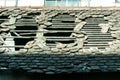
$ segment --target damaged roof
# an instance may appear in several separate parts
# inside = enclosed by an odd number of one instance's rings
[[[93,53],[108,54],[111,52],[116,53],[120,53],[120,29],[119,24],[120,26],[119,19],[120,15],[119,13],[119,9],[68,9],[21,9],[17,8],[13,9],[9,9],[5,8],[7,9],[0,9],[0,53],[7,54],[38,54],[42,53],[55,54],[91,54]]]

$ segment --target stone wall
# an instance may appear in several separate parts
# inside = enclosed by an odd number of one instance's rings
[[[33,72],[47,74],[52,74],[69,73],[76,73],[85,72],[98,71],[102,72],[113,71],[119,71],[120,69],[120,55],[114,54],[104,55],[100,54],[80,55],[73,55],[57,54],[44,54],[22,55],[7,55],[1,54],[0,57],[0,68],[1,70],[5,69],[12,70],[23,70],[29,72]]]

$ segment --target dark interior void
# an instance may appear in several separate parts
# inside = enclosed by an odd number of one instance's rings
[[[66,12],[61,14],[60,13],[57,15],[53,17],[52,17],[51,21],[52,20],[53,25],[46,28],[44,28],[50,32],[44,34],[45,37],[49,37],[49,39],[47,39],[46,43],[50,46],[52,46],[56,44],[56,42],[58,42],[66,44],[73,43],[74,41],[74,39],[69,38],[75,25],[74,22],[74,17],[71,16]],[[58,31],[59,32],[54,32],[54,31]]]
[[[95,18],[91,17],[84,20],[88,23],[85,25],[84,26],[81,30],[81,31],[85,31],[88,37],[87,40],[88,43],[86,43],[84,44],[84,48],[88,48],[87,49],[90,47],[98,47],[98,49],[104,49],[109,46],[108,43],[109,42],[113,41],[114,40],[112,36],[110,35],[112,34],[100,34],[102,33],[101,30],[101,29],[98,25],[101,23],[108,23],[107,19],[106,22],[103,17],[97,18]],[[110,29],[109,29],[107,33],[110,33]]]
[[[34,34],[24,34],[29,32],[29,30],[38,30],[37,29],[37,27],[35,26],[18,26],[14,29],[17,30],[21,31],[19,32],[15,32],[21,36],[26,37],[30,37],[28,38],[14,38],[15,44],[15,46],[21,45],[20,46],[22,45],[23,46],[28,42],[33,40],[35,39],[31,37],[36,36],[35,32]],[[12,32],[12,34],[11,32],[12,36],[18,36]],[[21,48],[16,47],[15,50],[19,50]],[[23,30],[28,30],[28,31],[23,32],[25,31]],[[31,32],[32,33],[35,31]]]
[[[28,13],[28,16],[33,16],[40,15],[42,13],[40,11],[36,11],[34,12]]]
[[[41,12],[31,12],[26,15],[28,16],[22,16],[23,19],[33,19],[33,17],[37,17],[36,16],[41,14]]]
[[[0,16],[0,24],[4,22],[6,22],[4,21],[8,19],[8,16]],[[2,19],[3,19],[3,20],[2,21]]]
[[[70,15],[66,12],[64,12],[63,15]]]
[[[14,39],[15,43],[15,46],[20,45],[24,45],[29,41],[31,41],[35,38],[24,39],[20,38],[16,38]],[[15,50],[19,50],[21,48],[17,47],[16,46]]]
[[[71,34],[71,32],[60,32],[56,33],[45,33],[44,36],[52,36],[61,37],[65,36],[63,37],[69,37]],[[67,31],[67,30],[66,29],[66,31]]]
[[[58,37],[58,39],[57,41],[55,40],[54,39],[49,41],[49,39],[45,42],[48,44],[56,44],[56,42],[58,42],[66,44],[73,43],[75,41],[73,39],[69,40],[71,39],[65,40],[64,40],[60,37],[70,37],[71,33],[72,32],[60,32],[56,33],[48,33],[43,35],[45,36],[53,38],[51,37]],[[57,38],[56,38],[56,39],[57,39]]]
[[[35,26],[16,26],[15,30],[37,30],[37,27]]]
[[[31,75],[31,80],[119,80],[120,78],[118,74],[115,74],[118,72],[114,73],[116,72],[112,73],[105,72],[107,73],[99,72],[88,72],[90,73],[86,73],[72,74],[65,74],[51,75],[46,75],[38,76],[41,74],[34,74],[34,75],[30,74],[29,77]],[[34,79],[35,76],[36,79]]]
[[[85,73],[73,74],[65,74],[51,75],[39,74],[35,73],[37,74],[33,73],[26,73],[21,71],[17,72],[19,71],[16,72],[16,71],[13,72],[3,71],[1,72],[0,73],[0,80],[119,80],[120,78],[118,73],[116,72],[111,73],[109,72],[110,73],[106,72],[107,73],[99,72],[94,73],[96,72]]]
[[[0,16],[0,19],[8,19],[8,16],[10,15],[2,15],[4,16]]]

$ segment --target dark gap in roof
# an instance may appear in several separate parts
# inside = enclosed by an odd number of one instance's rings
[[[0,19],[8,19],[8,16],[10,15],[2,15],[1,17],[0,15]]]
[[[38,27],[37,29],[37,26],[16,26],[15,30],[17,30],[16,33],[23,37],[28,37],[30,38],[21,38],[20,36],[20,39],[18,35],[17,37],[19,38],[14,38],[15,44],[15,46],[21,45],[20,46],[22,45],[23,46],[28,42],[32,40],[34,40],[34,38],[31,38],[31,36],[36,36],[36,33],[35,33],[34,32],[34,31],[31,30],[33,30],[37,31]],[[17,35],[11,32],[12,36],[16,36]],[[19,50],[21,48],[16,47],[15,50]],[[24,34],[26,33],[33,33],[35,34],[29,34],[30,35]],[[28,30],[28,31],[23,32],[25,31],[23,30]],[[31,31],[33,31],[31,32],[29,32],[29,29]],[[20,35],[23,34],[25,35]]]
[[[64,13],[62,14],[64,15],[70,15],[66,12]]]
[[[33,16],[22,16],[23,19],[33,19]]]
[[[16,26],[15,30],[37,30],[37,27],[35,26]]]
[[[71,32],[59,32],[57,33],[45,33],[44,36],[58,36],[56,37],[61,36],[59,37],[66,36],[70,36],[71,34]]]
[[[73,41],[75,40],[72,40],[68,41],[58,41],[64,44],[67,44],[75,42]]]
[[[54,44],[55,44],[55,41],[48,41],[47,39],[46,43],[51,44],[49,43]]]
[[[14,39],[15,43],[15,46],[19,45],[23,45],[23,46],[29,41],[33,40],[34,38],[25,39],[21,38],[16,38]],[[15,50],[19,50],[21,48],[16,47]]]
[[[46,28],[44,28],[50,32],[44,34],[45,37],[49,37],[48,38],[46,41],[47,45],[51,47],[56,45],[56,42],[59,42],[65,44],[73,43],[75,39],[73,39],[69,38],[72,32],[75,25],[74,21],[75,23],[75,18],[71,16],[67,13],[66,12],[64,13],[60,13],[57,15],[51,18],[51,20],[53,24],[53,25]],[[58,31],[59,32],[54,32],[54,31]]]
[[[30,12],[32,13],[28,13],[28,16],[33,16],[40,15],[42,13],[40,12]]]
[[[111,34],[105,34],[103,35],[101,31],[101,29],[98,29],[101,27],[97,26],[101,23],[108,23],[108,21],[105,21],[103,17],[98,18],[94,18],[90,17],[91,18],[87,18],[84,20],[88,23],[85,25],[84,26],[81,30],[86,32],[88,36],[88,40],[87,38],[88,41],[89,42],[84,44],[84,48],[94,47],[98,47],[98,49],[105,49],[106,46],[108,46],[108,42],[112,41],[113,40],[112,36],[109,35]],[[106,33],[110,33],[110,29],[109,31]]]

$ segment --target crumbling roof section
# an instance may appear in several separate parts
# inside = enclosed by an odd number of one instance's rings
[[[64,10],[40,9],[2,9],[0,10],[1,34],[0,38],[1,40],[1,45],[0,52],[3,53],[16,53],[21,54],[21,53],[25,54],[29,53],[31,54],[35,53],[39,54],[43,52],[45,53],[52,54],[50,53],[59,54],[63,53],[66,54],[86,54],[97,53],[106,54],[110,52],[116,53],[120,53],[120,47],[119,42],[120,44],[119,36],[120,38],[119,31],[119,10],[107,10],[101,9],[103,10],[95,9],[90,9],[76,10],[68,9]]]

